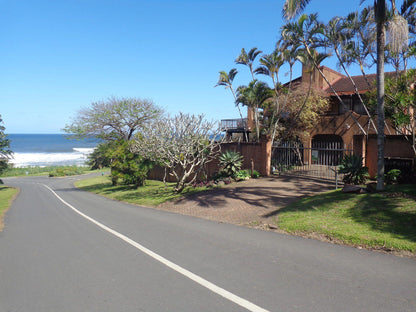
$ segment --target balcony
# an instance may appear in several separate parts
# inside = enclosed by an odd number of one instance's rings
[[[244,119],[238,118],[240,119],[229,119],[221,120],[221,130],[224,131],[231,133],[235,133],[246,132],[248,131],[247,126],[247,118],[242,118]]]

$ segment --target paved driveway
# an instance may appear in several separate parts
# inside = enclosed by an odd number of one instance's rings
[[[335,188],[334,184],[307,178],[288,176],[272,176],[270,177],[250,180],[231,184],[208,192],[189,195],[185,198],[159,205],[158,209],[194,216],[216,221],[236,224],[241,225],[250,225],[260,227],[264,227],[273,226],[275,217],[279,209],[305,196],[327,191]]]

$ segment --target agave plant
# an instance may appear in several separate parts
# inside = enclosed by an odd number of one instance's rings
[[[343,182],[349,184],[354,184],[356,185],[365,183],[369,176],[368,173],[368,167],[363,167],[363,160],[361,156],[357,155],[345,155],[341,162],[338,172],[344,174]]]
[[[223,172],[232,177],[235,176],[242,166],[243,156],[238,153],[239,152],[226,151],[219,157],[220,165],[222,169]]]

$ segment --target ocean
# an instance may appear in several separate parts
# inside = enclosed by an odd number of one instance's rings
[[[14,152],[13,157],[10,161],[14,167],[42,166],[62,166],[73,165],[84,166],[88,156],[98,144],[100,140],[94,139],[79,140],[73,139],[68,139],[68,135],[56,134],[7,134],[10,141],[10,149]]]

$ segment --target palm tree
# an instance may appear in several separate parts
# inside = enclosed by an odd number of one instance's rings
[[[348,45],[351,39],[351,34],[347,26],[345,18],[337,17],[333,17],[328,23],[325,27],[323,33],[325,37],[324,44],[326,46],[328,46],[333,49],[338,59],[338,64],[341,66],[348,77],[354,88],[354,90],[369,119],[370,125],[372,125],[377,134],[377,129],[367,108],[362,98],[354,81],[348,71],[344,63],[344,59],[341,54],[347,44]]]
[[[272,115],[270,116],[271,124],[270,131],[272,142],[272,144],[276,135],[277,128],[279,121],[279,116],[281,112],[282,108],[279,104],[278,98],[279,94],[279,72],[280,68],[284,63],[284,57],[282,48],[278,44],[275,50],[270,54],[263,55],[259,61],[261,65],[253,71],[256,73],[269,76],[272,80],[274,92],[274,106],[271,111]]]
[[[294,34],[288,32],[282,33],[281,34],[281,38],[277,44],[282,46],[283,52],[283,60],[289,64],[289,80],[288,84],[287,91],[283,104],[281,107],[282,111],[286,107],[289,96],[291,91],[293,76],[293,66],[299,59],[298,57],[301,45],[298,39],[294,37]]]
[[[240,64],[248,66],[252,76],[252,80],[254,81],[255,79],[254,77],[253,64],[257,56],[263,52],[259,50],[255,47],[251,49],[248,54],[246,52],[244,48],[242,48],[240,55],[236,58],[235,62],[238,64]]]
[[[408,25],[408,30],[409,34],[413,37],[408,39],[412,41],[409,43],[409,47],[416,47],[416,0],[404,0],[402,5],[400,9],[400,15],[404,17],[407,21]]]
[[[374,11],[372,7],[368,6],[360,12],[351,12],[345,19],[345,25],[350,37],[349,42],[343,46],[342,55],[343,62],[348,66],[354,63],[358,64],[362,75],[366,82],[369,89],[373,87],[369,81],[365,72],[364,68],[371,66],[377,62],[375,53],[376,45],[376,35],[375,28]],[[370,64],[368,61],[370,58]]]
[[[288,20],[293,18],[298,14],[303,11],[306,6],[310,1],[311,0],[286,0],[283,9],[283,16]]]
[[[229,88],[234,98],[235,105],[237,106],[242,123],[243,125],[243,117],[238,101],[237,103],[237,98],[234,90],[232,84],[235,77],[238,72],[237,69],[233,68],[228,73],[224,71],[220,71],[219,73],[220,75],[217,83],[214,87],[220,86],[224,86],[226,89]],[[245,131],[244,130],[245,140],[248,141],[247,132]]]
[[[254,47],[247,53],[243,47],[240,54],[235,60],[235,63],[248,66],[252,77],[252,81],[255,81],[253,66],[255,60],[258,55],[262,53],[263,52],[259,50],[255,47]],[[251,112],[255,119],[257,114],[253,109],[255,108],[249,106],[247,110],[248,112],[248,116]]]
[[[344,102],[327,78],[321,69],[319,65],[315,60],[314,55],[314,48],[322,45],[322,38],[318,37],[317,35],[323,34],[324,29],[324,25],[317,20],[317,14],[312,14],[310,15],[302,14],[296,22],[290,23],[285,24],[282,28],[282,35],[289,35],[295,37],[300,41],[304,48],[305,53],[307,53],[313,64],[313,67],[317,70],[340,103],[348,113],[350,118],[352,119],[362,132],[364,135],[368,135],[365,130],[346,106]]]
[[[240,103],[252,109],[254,117],[256,132],[256,138],[259,142],[260,136],[259,109],[263,108],[265,102],[273,97],[273,91],[268,87],[267,83],[256,80],[254,80],[247,86],[241,86],[237,88],[237,98],[236,102]]]
[[[234,101],[236,101],[236,95],[232,85],[233,81],[235,77],[238,72],[235,68],[232,68],[228,73],[224,71],[220,71],[219,73],[220,75],[217,83],[214,87],[220,86],[224,86],[226,89],[230,89],[231,92],[234,98]],[[243,117],[239,106],[237,103],[237,108],[238,108],[241,119],[243,119]]]
[[[378,130],[377,141],[377,182],[377,190],[380,191],[384,190],[384,143],[385,137],[384,133],[385,111],[385,102],[384,65],[385,38],[386,6],[385,0],[377,0],[375,3],[375,11],[377,42],[377,126]]]

